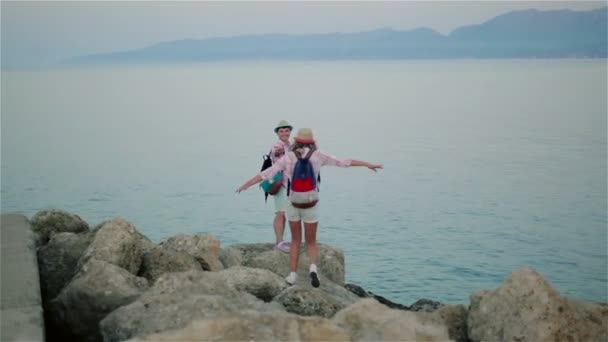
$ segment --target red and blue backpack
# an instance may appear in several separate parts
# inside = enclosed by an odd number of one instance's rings
[[[298,151],[294,151],[297,158],[297,161],[294,167],[293,174],[288,186],[288,197],[294,207],[304,209],[314,207],[319,200],[318,189],[318,182],[320,182],[320,178],[315,177],[314,170],[310,158],[314,151],[314,149],[310,149],[303,158]]]

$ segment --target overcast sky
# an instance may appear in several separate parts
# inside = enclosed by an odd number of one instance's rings
[[[139,48],[164,41],[189,38],[200,39],[211,37],[266,33],[289,33],[293,34],[362,31],[385,27],[404,30],[420,27],[429,27],[446,34],[458,26],[481,23],[496,16],[513,10],[533,8],[542,10],[557,9],[587,10],[606,6],[607,1],[562,1],[558,2],[542,1],[408,1],[378,2],[344,1],[288,1],[284,2],[230,1],[195,1],[187,2],[165,1],[150,2],[146,1],[83,1],[73,2],[45,1],[31,2],[2,0],[1,5],[1,29],[2,65],[47,63],[77,55]]]

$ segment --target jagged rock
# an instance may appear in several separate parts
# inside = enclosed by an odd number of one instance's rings
[[[202,293],[223,295],[228,294],[232,295],[232,290],[240,291],[249,293],[264,301],[269,301],[287,287],[286,282],[280,277],[267,270],[249,268],[247,267],[235,267],[217,272],[205,272],[193,271],[170,273],[165,274],[156,281],[149,292],[161,294],[179,291],[187,291],[191,288],[196,288],[196,290]]]
[[[289,254],[278,251],[273,249],[274,245],[267,243],[258,243],[256,244],[243,244],[233,245],[225,248],[222,254],[224,262],[230,266],[234,266],[238,261],[243,266],[266,269],[274,273],[284,277],[289,274]],[[317,265],[321,279],[326,278],[335,283],[340,285],[344,285],[344,256],[342,250],[323,244],[318,244],[318,258]],[[309,260],[306,251],[305,245],[302,245],[298,268],[298,274],[302,277],[308,278],[309,270]]]
[[[221,295],[225,294],[230,290],[223,280],[223,278],[216,272],[195,271],[191,270],[190,271],[166,273],[161,276],[156,280],[151,288],[147,291],[146,295],[163,294],[189,290],[190,288],[195,287],[198,292],[206,294],[216,294]],[[216,285],[221,284],[220,287]]]
[[[266,302],[270,301],[288,286],[283,278],[267,270],[239,266],[217,272],[204,272],[201,270],[193,270],[178,272],[167,272],[157,278],[153,288],[157,292],[171,292],[194,285],[198,286],[202,284],[208,287],[208,293],[222,293],[222,289],[232,289],[249,293]]]
[[[106,262],[92,259],[81,267],[80,271],[49,305],[54,326],[75,339],[86,341],[100,341],[101,337],[98,327],[98,322],[115,309],[136,299],[149,286],[146,279],[138,277],[121,268]]]
[[[329,279],[334,283],[343,286],[345,282],[345,267],[344,254],[341,249],[324,244],[318,244],[318,260],[317,264],[319,265],[320,276]],[[307,254],[306,252],[306,265],[309,265]],[[305,244],[301,247],[305,250]]]
[[[392,309],[406,310],[410,310],[411,309],[407,306],[397,303],[391,301],[382,296],[376,295],[374,293],[370,292],[371,296],[375,299],[380,303],[383,304]]]
[[[191,271],[179,273],[168,273],[160,277],[151,289],[145,293],[134,302],[118,309],[111,313],[99,324],[105,341],[121,341],[139,335],[146,335],[170,329],[174,329],[183,327],[193,320],[215,317],[228,313],[250,309],[262,312],[278,310],[285,313],[283,307],[275,303],[265,303],[252,295],[248,293],[236,290],[241,285],[233,283],[236,278],[247,280],[243,276],[244,270],[227,272],[231,270],[220,272],[203,272]]]
[[[413,311],[417,311],[432,312],[444,306],[445,305],[439,302],[427,299],[419,299],[413,304],[409,307],[409,310]]]
[[[371,298],[365,298],[350,306],[340,311],[333,317],[332,321],[350,334],[352,341],[447,341],[449,338],[447,327],[436,320],[425,315],[409,311],[390,309]]]
[[[326,319],[318,317],[301,317],[283,312],[267,312],[245,311],[238,313],[234,313],[220,317],[211,319],[196,321],[181,329],[136,338],[130,341],[213,341],[217,340],[228,341],[349,341],[349,336],[343,329]]]
[[[596,304],[580,302],[561,297],[557,291],[551,287],[539,273],[530,269],[523,269],[511,274],[498,289],[481,291],[472,295],[467,324],[469,338],[474,341],[606,341],[608,337],[608,306]]]
[[[246,266],[252,258],[261,253],[274,250],[274,244],[270,243],[246,243],[242,244],[237,244],[226,247],[222,250],[229,252],[239,260],[242,261],[242,266]],[[280,255],[288,255],[288,253],[284,253],[279,251],[275,251]]]
[[[105,222],[96,232],[95,237],[84,253],[79,262],[79,267],[85,264],[92,259],[104,261],[125,269],[135,275],[138,274],[143,258],[144,253],[149,247],[151,243],[146,237],[139,233],[135,227],[124,219],[119,218]]]
[[[63,288],[72,278],[76,274],[78,261],[95,236],[90,234],[58,233],[53,235],[48,243],[38,249],[37,253],[40,281],[42,299],[44,304],[56,297]]]
[[[145,335],[166,330],[180,328],[194,320],[219,316],[229,312],[237,312],[247,309],[253,309],[257,311],[268,311],[276,308],[262,302],[251,295],[235,291],[232,296],[199,294],[189,291],[185,293],[174,293],[155,296],[146,296],[135,302],[114,311],[101,321],[100,327],[105,342],[114,341],[122,341],[138,335]]]
[[[34,231],[36,238],[36,245],[41,246],[47,243],[53,234],[64,232],[77,233],[89,232],[89,225],[77,215],[71,214],[61,210],[43,210],[35,214],[30,221],[33,232]]]
[[[242,256],[241,251],[235,248],[227,247],[229,248],[222,248],[220,252],[219,259],[225,269],[236,266],[240,266],[243,265]]]
[[[322,290],[307,287],[292,286],[284,291],[273,300],[283,305],[287,311],[296,314],[306,316],[320,316],[328,318],[332,317],[335,313],[345,307],[338,303],[338,301]]]
[[[140,271],[140,276],[144,277],[152,283],[158,279],[163,274],[171,272],[180,272],[192,270],[197,271],[203,271],[203,270],[199,262],[191,255],[182,251],[176,251],[156,246],[143,254],[143,259]]]
[[[233,288],[236,290],[249,293],[266,302],[269,302],[288,286],[283,278],[267,270],[251,268],[247,267],[237,266],[222,271],[218,273],[228,287]]]
[[[310,288],[312,290],[320,290],[324,292],[336,300],[340,307],[340,309],[347,307],[356,302],[360,300],[360,298],[353,294],[342,286],[333,283],[333,282],[325,280],[318,289]],[[306,278],[307,287],[309,287],[310,278]],[[299,279],[300,282],[303,279]]]
[[[344,287],[351,292],[361,298],[366,298],[372,296],[371,294],[360,286],[355,284],[345,284]]]
[[[410,307],[397,303],[391,301],[382,296],[374,294],[373,292],[367,291],[360,286],[353,284],[347,284],[343,287],[349,291],[361,298],[368,298],[370,297],[375,299],[382,304],[386,305],[388,307],[394,309],[406,310],[410,310]],[[416,309],[411,311],[417,311]]]
[[[206,234],[200,234],[192,235],[180,234],[160,243],[163,248],[172,249],[176,251],[183,251],[195,257],[200,263],[204,270],[213,271],[218,271],[224,268],[222,264],[219,260],[220,250],[220,242],[214,236]]]
[[[419,314],[425,315],[446,326],[448,330],[448,334],[451,340],[458,342],[468,342],[469,340],[467,334],[467,321],[468,309],[463,305],[443,305],[436,310],[431,312],[419,311]]]

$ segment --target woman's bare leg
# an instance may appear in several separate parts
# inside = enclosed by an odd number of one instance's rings
[[[305,228],[305,232],[306,242],[309,258],[310,265],[310,269],[311,285],[314,287],[320,287],[320,282],[318,276],[316,265],[318,250],[316,242],[316,237],[318,222],[313,223],[304,223]]]
[[[299,255],[299,251],[302,238],[302,230],[301,221],[289,221],[290,228],[291,232],[290,259],[290,272],[297,272],[298,263]]]
[[[318,250],[316,242],[316,237],[318,222],[313,223],[304,223],[305,231],[305,235],[307,250],[309,257],[309,264],[316,264]]]

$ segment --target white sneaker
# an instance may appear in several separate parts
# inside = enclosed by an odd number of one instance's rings
[[[289,285],[294,285],[296,283],[297,279],[297,273],[293,272],[291,272],[285,279],[287,283],[291,284]]]

